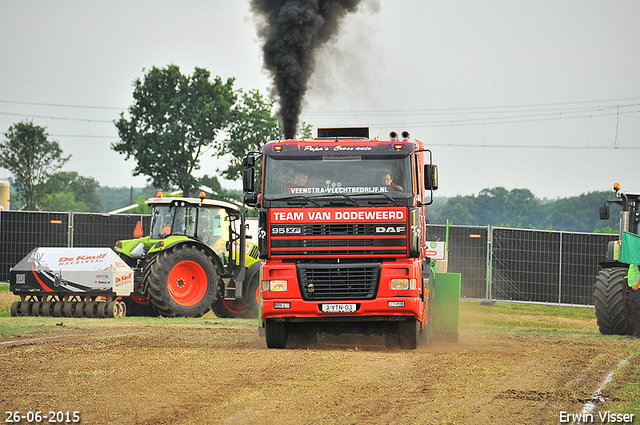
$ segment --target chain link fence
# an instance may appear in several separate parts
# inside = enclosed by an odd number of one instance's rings
[[[133,238],[133,232],[138,221],[142,221],[142,227],[146,235],[150,226],[150,215],[111,215],[84,213],[28,212],[22,211],[0,211],[0,282],[8,282],[10,269],[35,248],[40,247],[113,247],[117,240]]]
[[[593,305],[593,285],[599,269],[599,264],[606,256],[608,242],[618,238],[617,234],[598,234],[468,226],[427,225],[426,232],[427,240],[449,240],[448,271],[462,274],[461,297],[471,299],[487,299],[579,305]],[[0,282],[8,282],[10,269],[36,247],[113,247],[117,240],[132,238],[136,224],[139,220],[146,235],[150,226],[150,215],[110,215],[86,213],[72,213],[0,211]]]
[[[461,273],[462,279],[461,297],[466,298],[488,299],[543,303],[582,305],[593,305],[593,289],[600,262],[606,258],[608,242],[618,240],[618,234],[599,234],[485,227],[448,226],[449,240],[448,272]],[[443,225],[427,225],[427,236],[428,240],[445,240],[447,227]]]

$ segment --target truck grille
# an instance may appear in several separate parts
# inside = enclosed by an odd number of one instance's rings
[[[376,298],[381,264],[377,263],[356,263],[352,264],[297,264],[298,279],[303,299],[308,300],[367,300]]]
[[[295,258],[302,256],[325,257],[365,256],[386,257],[394,257],[407,255],[407,235],[406,230],[392,234],[376,233],[376,229],[385,229],[397,224],[378,223],[374,224],[361,224],[357,223],[337,224],[332,224],[271,225],[270,249],[272,256]],[[280,236],[283,233],[274,233],[283,228],[296,232]]]

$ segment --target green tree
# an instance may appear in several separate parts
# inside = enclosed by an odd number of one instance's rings
[[[444,224],[448,218],[451,224],[462,225],[473,225],[475,220],[473,215],[470,211],[473,202],[470,197],[455,196],[457,197],[450,198],[440,211],[440,218],[438,221]]]
[[[143,78],[134,80],[134,104],[129,108],[130,120],[124,119],[124,112],[115,123],[121,140],[112,144],[113,149],[129,158],[134,157],[137,163],[133,171],[133,175],[146,175],[155,187],[167,189],[177,187],[188,197],[197,187],[197,179],[191,174],[200,167],[200,157],[211,147],[219,132],[226,127],[231,117],[231,109],[237,99],[233,89],[234,79],[230,78],[224,83],[219,76],[211,81],[211,73],[205,69],[196,68],[192,76],[182,75],[178,66],[170,65],[162,70],[154,67]]]
[[[49,140],[49,135],[44,127],[37,126],[30,122],[21,122],[11,126],[6,133],[5,139],[0,145],[0,167],[8,169],[13,175],[14,179],[13,184],[18,200],[22,205],[22,209],[29,210],[36,210],[40,208],[43,194],[46,193],[44,185],[51,175],[61,168],[69,160],[70,155],[65,157],[57,141]]]
[[[99,212],[101,205],[101,200],[96,191],[100,184],[95,179],[81,176],[76,172],[59,172],[52,175],[44,185],[43,191],[47,193],[43,197],[42,207],[46,210],[53,211],[70,211]],[[70,194],[72,197],[66,196],[60,196],[63,194]],[[72,202],[68,202],[71,198]]]
[[[236,180],[241,177],[242,165],[242,159],[250,152],[259,152],[266,141],[282,139],[283,135],[281,123],[275,112],[275,100],[264,97],[258,90],[252,90],[246,93],[239,92],[239,101],[234,108],[228,131],[228,138],[216,144],[218,157],[230,156],[229,164],[225,170],[218,170],[227,180]],[[303,122],[297,135],[301,138],[312,138],[312,126]],[[260,169],[258,164],[258,173]]]
[[[199,181],[201,186],[202,185],[207,186],[215,192],[219,192],[222,188],[220,183],[216,176],[210,176],[206,173]]]

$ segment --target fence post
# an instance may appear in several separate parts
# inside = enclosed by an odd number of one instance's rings
[[[68,230],[67,228],[68,234],[68,242],[67,246],[72,248],[73,246],[73,223],[74,213],[71,211],[69,211],[68,214],[69,215],[68,220]]]
[[[563,232],[560,232],[559,235],[560,239],[559,240],[559,262],[558,283],[559,287],[558,288],[558,303],[561,304],[562,296],[562,268],[563,240],[562,235],[563,237]]]
[[[492,247],[493,233],[493,229],[492,225],[487,225],[487,243],[486,264],[486,268],[487,272],[486,277],[486,290],[485,299],[491,300],[491,279],[492,275],[491,271],[492,257]]]

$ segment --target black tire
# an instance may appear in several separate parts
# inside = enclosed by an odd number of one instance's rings
[[[47,301],[46,301],[42,303],[41,311],[42,315],[43,316],[47,317],[52,316],[53,312],[53,307],[54,303]]]
[[[75,302],[67,301],[69,302],[64,302],[62,308],[62,316],[65,317],[72,317],[74,316],[75,308]]]
[[[74,316],[77,317],[83,317],[85,313],[85,303],[84,301],[80,301],[76,303],[74,312]]]
[[[99,317],[97,312],[98,304],[96,301],[90,301],[86,303],[85,308],[86,317],[88,318],[92,318]]]
[[[260,274],[258,271],[253,277],[249,283],[249,287],[244,300],[245,304],[247,308],[247,318],[257,318],[259,309]]]
[[[596,278],[594,295],[595,313],[600,333],[604,335],[627,335],[633,332],[633,328],[627,311],[626,292],[628,287],[628,283],[626,277],[627,273],[627,269],[618,267],[601,269]]]
[[[19,312],[21,303],[20,301],[14,301],[11,305],[11,317],[15,317],[19,316]]]
[[[157,317],[158,313],[156,312],[151,304],[141,304],[130,297],[123,297],[121,301],[125,303],[126,307],[127,316],[152,317]]]
[[[32,306],[31,311],[31,315],[34,316],[40,316],[41,314],[40,310],[42,305],[42,302],[40,301],[35,301]]]
[[[226,300],[219,295],[211,307],[216,316],[220,318],[245,318],[249,317],[247,306],[243,302],[239,301],[230,300]]]
[[[278,322],[271,319],[267,319],[265,325],[265,336],[268,349],[269,348],[274,348],[281,349],[286,348],[287,341],[288,337],[288,331],[286,323],[282,322]]]
[[[420,322],[412,317],[407,320],[398,323],[398,344],[401,349],[416,349],[420,343]]]
[[[215,300],[219,279],[211,258],[195,246],[181,244],[174,248],[163,251],[151,262],[148,277],[148,293],[150,302],[160,315],[168,317],[199,317],[208,312]]]
[[[26,301],[22,301],[20,304],[19,310],[19,314],[22,316],[30,316],[31,312],[32,302]]]

